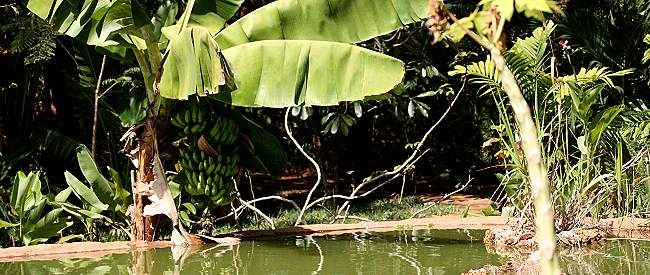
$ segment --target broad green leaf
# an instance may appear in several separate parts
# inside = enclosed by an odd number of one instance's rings
[[[483,0],[477,5],[482,6],[483,6],[484,10],[488,10],[492,8],[494,8],[499,12],[501,16],[505,17],[505,19],[509,21],[512,17],[514,13],[514,0]]]
[[[170,43],[169,52],[164,61],[163,68],[159,85],[159,91],[162,97],[177,99],[187,99],[189,95],[198,94],[203,96],[207,93],[216,93],[219,89],[219,85],[224,83],[223,76],[221,70],[221,62],[218,53],[219,48],[206,29],[201,27],[189,27],[179,34],[179,36]]]
[[[598,144],[600,137],[605,130],[624,108],[623,106],[613,106],[602,111],[595,115],[591,121],[588,125],[587,141],[590,146]],[[593,150],[597,148],[591,148]]]
[[[262,127],[247,118],[237,111],[232,111],[231,118],[235,120],[239,126],[241,132],[249,138],[253,145],[252,149],[243,139],[239,139],[242,144],[239,146],[244,150],[240,150],[240,161],[241,165],[249,169],[267,173],[273,177],[280,177],[284,172],[288,161],[286,152],[282,148],[280,143],[275,136]]]
[[[40,172],[30,172],[27,176],[20,170],[14,178],[12,191],[10,200],[10,204],[13,210],[17,213],[19,217],[23,217],[27,208],[27,204],[28,198],[32,191],[33,186],[37,181],[40,183],[40,179],[39,181]],[[39,185],[40,190],[40,184]]]
[[[70,221],[58,221],[58,215],[62,212],[62,208],[53,210],[40,220],[35,227],[33,232],[30,234],[34,241],[43,239],[47,240],[51,237],[57,236],[62,230],[72,225],[74,223]]]
[[[150,24],[149,18],[138,18],[144,16],[139,12],[132,12],[137,3],[127,0],[24,0],[28,9],[41,18],[53,24],[56,29],[61,33],[78,39],[88,44],[103,47],[132,44],[134,44],[122,38],[120,34],[138,35],[134,30],[142,24]],[[134,20],[134,14],[138,19]]]
[[[544,13],[551,13],[555,12],[562,13],[562,12],[553,0],[515,0],[515,6],[518,12],[522,12],[528,17],[532,17],[541,21],[545,20],[544,19]]]
[[[112,189],[111,184],[101,173],[98,168],[89,151],[85,145],[79,145],[77,148],[77,157],[80,168],[83,174],[86,179],[90,184],[94,192],[100,200],[102,202],[106,204],[111,204],[113,201],[114,193]]]
[[[34,205],[30,210],[26,212],[27,216],[27,220],[23,220],[23,227],[27,229],[28,232],[39,220],[40,219],[44,209],[46,205],[46,200],[44,199],[40,199],[42,200],[37,201]]]
[[[197,210],[195,206],[193,205],[195,204],[189,203],[183,203],[182,206],[184,206],[190,213],[195,214],[197,213]]]
[[[213,34],[221,30],[224,26],[226,21],[232,17],[239,8],[239,7],[245,0],[195,0],[188,23],[189,26],[198,26],[206,28],[211,34]],[[163,28],[163,33],[168,39],[173,40],[179,32],[180,22],[179,23],[165,28]]]
[[[59,244],[66,243],[71,240],[76,239],[83,240],[85,236],[86,235],[80,234],[73,234],[75,235],[70,235],[64,236],[58,239],[56,243]],[[104,274],[102,273],[89,273],[92,274]]]
[[[54,201],[57,202],[66,202],[69,196],[72,192],[72,189],[69,187],[63,190],[55,196]]]
[[[128,190],[124,189],[121,178],[118,172],[111,167],[109,165],[107,168],[111,174],[115,195],[113,199],[117,202],[123,204],[123,207],[127,207],[127,202],[131,196],[130,192]]]
[[[3,220],[0,220],[0,228],[7,228],[19,226],[21,224],[15,223],[17,224],[7,222]]]
[[[154,25],[154,31],[153,35],[155,40],[160,40],[162,33],[162,29],[166,27],[171,26],[176,21],[175,17],[178,11],[178,4],[167,1],[160,6],[157,10],[152,20],[152,24]],[[179,32],[176,30],[176,34]]]
[[[69,203],[62,203],[58,204],[61,208],[63,210],[82,220],[83,223],[85,219],[93,219],[98,220],[103,219],[109,221],[111,221],[111,219],[99,213],[80,208]]]
[[[223,52],[227,60],[231,62],[237,84],[237,90],[231,93],[219,93],[214,97],[224,102],[239,106],[258,107],[262,106],[279,108],[302,105],[311,106],[316,105],[323,106],[336,105],[340,102],[362,100],[366,97],[386,93],[402,81],[404,70],[403,62],[397,59],[353,45],[324,41],[271,40],[248,43],[228,49]]]
[[[218,33],[216,39],[220,47],[224,49],[250,42],[264,40],[316,40],[349,43],[364,41],[377,36],[389,33],[408,24],[416,22],[427,17],[428,5],[428,0],[296,0],[280,0],[271,3],[248,14]]]
[[[581,117],[588,119],[591,108],[591,107],[596,101],[599,97],[603,89],[606,85],[605,83],[602,83],[591,88],[586,91],[579,105],[578,110],[580,114]]]
[[[463,26],[467,29],[471,29],[474,25],[473,21],[474,19],[473,14],[471,17],[467,17],[460,19],[452,24],[447,31],[444,32],[444,36],[445,35],[449,37],[453,40],[457,42],[461,40],[465,35],[466,34],[463,28],[461,27]]]
[[[80,181],[73,175],[67,171],[66,171],[64,175],[68,184],[73,190],[76,196],[84,202],[100,210],[107,210],[108,206],[100,201],[96,194],[89,188]]]

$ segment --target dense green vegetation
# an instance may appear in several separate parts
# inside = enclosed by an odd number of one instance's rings
[[[266,212],[277,226],[332,221],[345,214],[374,220],[407,218],[423,204],[407,200],[396,205],[386,194],[377,207],[348,199],[376,189],[400,195],[442,193],[460,189],[482,195],[494,195],[496,209],[484,212],[521,215],[533,219],[534,209],[529,166],[521,123],[509,98],[514,83],[530,106],[553,203],[556,231],[584,225],[585,217],[647,216],[650,209],[650,77],[647,63],[650,44],[650,2],[641,0],[483,1],[478,5],[454,0],[429,11],[425,0],[402,1],[407,6],[386,10],[382,1],[347,6],[326,18],[318,12],[329,8],[326,1],[123,1],[78,1],[79,6],[50,6],[48,1],[22,1],[0,6],[0,63],[6,71],[0,79],[0,247],[75,240],[110,240],[134,238],[129,227],[142,223],[158,224],[159,232],[141,232],[142,238],[167,237],[178,228],[211,233],[266,226]],[[143,183],[162,184],[169,187],[154,195],[135,191]],[[163,213],[172,219],[149,218],[132,218]],[[304,213],[299,208],[327,195]],[[276,201],[255,201],[256,211],[248,203],[263,196]],[[318,168],[304,158],[302,151],[314,158]],[[168,195],[177,207],[164,205]],[[446,214],[447,210],[433,211],[426,214]],[[296,147],[285,126],[300,145]],[[449,18],[447,10],[462,19]]]

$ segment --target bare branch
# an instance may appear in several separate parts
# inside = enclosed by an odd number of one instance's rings
[[[288,122],[289,112],[290,114],[290,108],[287,108],[284,119],[285,129],[289,137],[293,143],[298,149],[314,166],[316,170],[317,174],[317,181],[311,189],[307,197],[303,207],[300,211],[299,215],[295,223],[297,225],[303,222],[304,211],[305,212],[313,194],[319,185],[321,181],[322,174],[319,166],[317,162],[310,156],[305,152],[303,148],[293,136],[290,129]]]
[[[453,195],[465,189],[474,179],[475,178],[470,178],[463,186],[456,190],[450,193],[444,195],[441,199],[436,202],[430,204],[424,208],[417,211],[410,216],[409,219],[413,219],[414,218],[419,214],[433,207],[434,206],[438,205],[443,201],[447,199]]]
[[[94,159],[95,158],[96,152],[96,137],[97,127],[98,111],[98,107],[100,95],[100,91],[101,83],[105,66],[106,56],[104,55],[102,59],[101,67],[99,73],[97,80],[96,87],[94,94],[94,109],[93,124],[92,133],[91,154]]]

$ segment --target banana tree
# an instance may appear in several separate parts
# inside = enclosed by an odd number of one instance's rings
[[[134,201],[132,228],[134,240],[152,240],[150,215],[163,214],[168,216],[173,223],[172,239],[175,244],[187,243],[190,237],[182,227],[163,172],[156,135],[166,124],[170,100],[186,100],[190,95],[209,96],[235,106],[260,107],[320,106],[335,105],[343,101],[353,101],[388,92],[401,82],[405,69],[400,60],[353,45],[421,20],[427,16],[427,0],[299,0],[279,0],[257,9],[229,25],[225,22],[236,13],[243,0],[188,0],[183,11],[177,19],[178,6],[170,1],[163,3],[153,17],[147,15],[137,0],[25,0],[26,5],[33,13],[50,22],[62,33],[80,40],[112,56],[125,59],[134,56],[141,70],[145,83],[149,107],[144,121],[130,129],[124,137],[127,141],[136,139],[137,149],[131,151],[137,170],[136,182],[133,187]]]

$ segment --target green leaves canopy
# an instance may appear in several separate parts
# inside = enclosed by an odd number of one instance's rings
[[[358,42],[391,32],[407,24],[419,21],[427,16],[428,0],[280,0],[271,3],[246,15],[225,29],[216,36],[217,43],[224,49],[250,42],[264,40],[311,40],[330,41],[350,43]]]
[[[382,54],[348,44],[318,41],[273,40],[248,43],[227,49],[223,53],[232,65],[238,89],[231,93],[221,93],[216,95],[217,99],[239,106],[260,107],[283,107],[301,105],[335,105],[342,101],[362,100],[366,96],[378,95],[389,91],[402,80],[404,73],[403,63],[399,60]]]
[[[54,24],[55,28],[61,33],[74,37],[89,44],[104,47],[119,45],[135,44],[134,40],[140,39],[131,35],[138,35],[135,31],[139,26],[140,22],[147,22],[147,20],[140,20],[137,16],[141,10],[137,3],[133,3],[129,0],[118,0],[114,1],[104,0],[27,0],[25,5],[35,14],[39,17]]]

